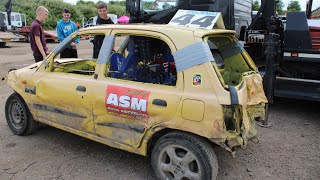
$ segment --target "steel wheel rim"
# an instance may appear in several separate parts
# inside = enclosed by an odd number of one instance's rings
[[[158,167],[160,171],[161,176],[165,179],[170,180],[172,179],[177,180],[200,180],[202,176],[202,169],[201,171],[199,160],[193,152],[186,148],[178,145],[169,145],[161,150],[160,155],[158,159]]]
[[[9,113],[8,111],[9,117],[10,124],[15,128],[15,129],[20,130],[22,129],[25,123],[26,119],[26,112],[22,104],[16,100],[14,101],[12,101],[9,107]]]

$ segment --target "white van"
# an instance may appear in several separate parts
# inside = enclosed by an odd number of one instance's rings
[[[23,14],[16,12],[11,12],[11,27],[9,26],[7,13],[6,12],[2,12],[0,13],[4,14],[4,22],[6,25],[8,30],[9,29],[20,28],[24,26],[26,26],[26,18],[25,14]]]

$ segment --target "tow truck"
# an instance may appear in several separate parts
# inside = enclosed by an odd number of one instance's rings
[[[25,41],[29,42],[30,38],[30,26],[27,26],[26,19],[26,15],[18,12],[12,12],[12,4],[11,0],[8,0],[8,1],[5,6],[6,6],[6,11],[4,12],[0,12],[0,25],[2,33],[0,34],[5,34],[7,35],[14,36],[16,37],[11,39],[13,40],[8,40],[8,39],[5,41]],[[58,42],[58,38],[56,33],[54,32],[56,31],[44,31],[44,34],[48,42]],[[5,43],[0,43],[0,47],[5,45]],[[6,35],[1,35],[0,40],[4,38],[1,37]]]
[[[5,18],[5,14],[1,13],[0,14],[0,46],[1,48],[6,46],[6,43],[9,42],[19,41],[24,38],[24,36],[13,34],[15,33],[11,33],[6,31],[7,29],[7,25],[6,23],[7,19]]]
[[[310,13],[312,8],[312,0],[308,2],[307,12],[288,12],[285,26],[276,12],[277,0],[261,0],[261,6],[254,18],[251,15],[252,0],[205,0],[201,1],[193,0],[160,0],[153,2],[142,0],[126,0],[126,6],[127,10],[130,14],[132,23],[168,23],[179,9],[190,10],[219,12],[222,14],[226,29],[237,31],[237,39],[244,41],[244,47],[257,65],[263,78],[265,92],[269,103],[273,103],[274,96],[299,99],[315,101],[320,101],[320,57],[319,40],[320,28],[316,27],[309,27],[307,17]]]

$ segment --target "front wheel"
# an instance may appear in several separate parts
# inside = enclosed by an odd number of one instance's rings
[[[152,152],[151,161],[153,169],[158,179],[191,180],[215,180],[218,172],[218,162],[215,154],[210,144],[206,140],[202,138],[188,133],[178,132],[172,132],[163,136],[156,144]]]
[[[20,95],[16,93],[12,93],[8,98],[6,102],[5,108],[5,112],[6,118],[8,125],[15,135],[27,135],[31,133],[35,130],[37,126],[37,122],[34,121],[30,112],[26,104]]]

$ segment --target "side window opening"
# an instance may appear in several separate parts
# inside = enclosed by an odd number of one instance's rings
[[[15,15],[15,19],[16,21],[20,21],[20,16],[19,15]]]
[[[72,47],[70,45],[73,41],[74,43],[76,39],[80,39],[76,46],[76,54],[75,56],[72,52],[72,57],[67,57],[61,58],[61,54],[63,51],[56,55],[53,62],[53,71],[55,72],[59,72],[76,74],[87,75],[91,76],[95,73],[96,63],[97,59],[92,56],[94,56],[93,43],[93,39],[95,35],[104,35],[102,34],[82,34],[82,35],[75,38],[67,45],[66,50],[68,47],[70,51]]]
[[[168,45],[163,41],[159,39],[150,37],[140,36],[134,36],[117,36],[116,38],[114,50],[116,50],[111,56],[110,60],[110,64],[107,72],[107,76],[113,78],[122,79],[146,83],[160,84],[174,86],[176,85],[177,75],[174,59],[170,49]],[[120,46],[119,41],[122,42]]]
[[[239,84],[242,80],[242,73],[247,72],[251,70],[247,63],[245,58],[243,57],[241,48],[239,47],[238,46],[237,40],[228,36],[211,36],[213,37],[208,37],[208,38],[207,42],[209,46],[213,56],[215,60],[212,64],[213,66],[215,63],[219,70],[226,85],[230,85],[235,86]]]

